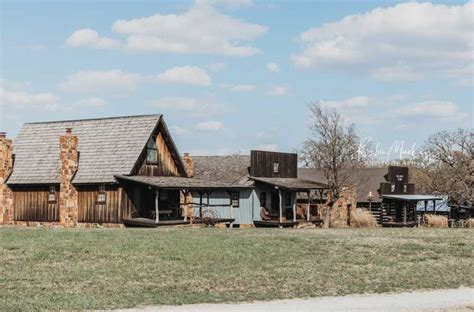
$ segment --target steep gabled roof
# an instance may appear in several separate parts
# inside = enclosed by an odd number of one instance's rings
[[[133,169],[149,138],[159,123],[163,123],[165,132],[168,132],[161,115],[153,115],[133,116],[80,120],[31,123],[26,123],[14,141],[14,149],[15,159],[13,171],[7,184],[54,184],[59,183],[60,160],[59,137],[64,134],[66,128],[72,128],[72,133],[78,137],[79,164],[77,172],[72,183],[111,183],[116,181],[114,175],[120,174],[129,175]],[[174,155],[179,167],[183,168],[179,154],[170,138],[170,149]],[[164,134],[169,136],[169,132]]]
[[[194,177],[198,179],[212,181],[234,184],[245,186],[252,186],[255,184],[249,178],[250,155],[231,155],[229,156],[192,156],[194,163]]]

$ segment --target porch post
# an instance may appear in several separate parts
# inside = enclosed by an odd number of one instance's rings
[[[436,200],[433,200],[433,214],[436,215]]]
[[[427,207],[428,201],[425,200],[424,203],[424,211],[426,215],[427,212]]]
[[[200,197],[199,210],[199,215],[202,220],[202,212],[203,198],[203,194],[201,190],[199,193]]]
[[[229,218],[234,219],[233,209],[232,202],[232,193],[229,189],[228,191],[229,197],[230,216],[231,217]],[[229,226],[231,228],[233,228],[233,224],[234,222],[232,221]]]
[[[159,223],[159,191],[160,190],[156,189],[155,196],[155,215],[156,213],[155,219],[155,223]]]
[[[407,221],[407,203],[405,203],[407,202],[403,203],[403,222],[406,223]]]
[[[310,221],[310,199],[311,193],[309,190],[307,193],[308,200],[307,203],[307,221]]]
[[[183,191],[185,190],[181,191],[183,192],[184,200],[184,221],[186,222],[188,217],[188,213],[187,200],[187,191]]]
[[[297,196],[297,192],[294,192],[293,207],[293,222],[296,222],[296,208]]]
[[[279,220],[281,224],[283,221],[283,217],[282,196],[281,189],[278,189],[279,193]]]

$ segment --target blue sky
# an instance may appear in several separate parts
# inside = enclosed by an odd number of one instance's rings
[[[315,101],[339,109],[348,122],[355,122],[362,137],[370,137],[384,149],[389,149],[395,140],[404,140],[407,149],[413,144],[420,145],[430,134],[440,130],[473,126],[474,6],[472,2],[455,2],[410,3],[381,1],[291,1],[209,0],[173,2],[166,1],[15,1],[1,0],[0,111],[0,129],[14,137],[24,122],[157,113],[163,113],[180,151],[195,154],[247,153],[252,148],[292,151],[308,136],[308,104]]]

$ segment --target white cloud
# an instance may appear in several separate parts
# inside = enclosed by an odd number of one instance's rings
[[[224,128],[224,126],[222,122],[216,121],[208,121],[204,122],[201,122],[196,124],[195,128],[198,130],[207,131],[216,131],[223,130]]]
[[[452,102],[448,101],[442,101],[432,100],[430,101],[418,102],[395,109],[389,112],[389,114],[391,113],[398,117],[402,117],[426,119],[427,118],[436,119],[446,121],[459,121],[465,119],[468,115],[467,113],[460,111],[458,106]]]
[[[398,80],[413,80],[427,78],[460,78],[473,75],[474,45],[472,39],[474,28],[474,1],[463,5],[455,6],[411,2],[399,4],[386,8],[378,8],[366,13],[348,16],[338,21],[324,24],[322,26],[310,29],[302,33],[299,37],[303,50],[291,58],[297,66],[305,68],[328,69],[365,73],[376,79],[389,81]]]
[[[214,6],[218,6],[220,7],[233,9],[242,7],[246,7],[254,5],[252,0],[197,0],[196,3],[201,4],[206,4]]]
[[[368,106],[371,100],[369,97],[365,96],[355,96],[357,97],[353,97],[341,100],[332,100],[334,101],[325,100],[321,101],[320,104],[327,107],[335,108],[339,110],[356,109],[363,108]]]
[[[255,147],[256,150],[271,151],[275,151],[273,152],[279,151],[279,148],[277,144],[262,144]]]
[[[279,66],[275,63],[271,62],[266,65],[267,70],[271,72],[275,72],[274,73],[281,71],[280,70]]]
[[[101,49],[108,49],[119,48],[122,44],[117,40],[104,37],[101,37],[97,31],[87,28],[77,30],[66,39],[66,43],[68,46],[77,47],[85,46],[90,47]]]
[[[233,92],[237,92],[244,93],[253,91],[257,88],[255,87],[257,86],[248,84],[245,84],[241,85],[236,85],[229,87],[229,90]]]
[[[207,86],[211,84],[211,78],[206,71],[198,67],[194,66],[184,66],[180,67],[175,67],[171,68],[160,74],[156,77],[158,81],[168,83],[176,83],[183,84],[196,85]]]
[[[227,64],[226,64],[222,62],[216,62],[208,65],[209,70],[212,72],[216,73],[221,71],[227,68]]]
[[[32,93],[24,91],[4,89],[0,84],[0,103],[3,108],[20,108],[18,107],[40,108],[48,110],[58,110],[58,105],[59,97],[53,93],[49,92],[43,93]]]
[[[68,77],[66,81],[59,86],[66,92],[77,93],[98,94],[111,93],[123,93],[135,90],[140,79],[140,75],[125,73],[120,70],[97,71],[93,70],[82,70]]]
[[[106,104],[105,100],[104,100],[100,98],[95,97],[91,98],[87,98],[79,100],[77,103],[80,106],[97,107],[101,107],[105,105]]]
[[[207,2],[203,1],[195,4],[183,14],[157,14],[147,17],[143,17],[127,20],[118,20],[113,23],[112,30],[117,34],[125,36],[125,41],[118,44],[117,40],[101,37],[96,31],[89,29],[81,29],[72,34],[66,41],[69,46],[86,46],[96,48],[112,47],[139,52],[170,53],[217,54],[231,56],[248,56],[260,53],[259,49],[252,46],[247,43],[266,33],[267,27],[246,22],[221,13]]]
[[[155,107],[164,111],[173,111],[188,112],[198,114],[216,114],[221,113],[226,111],[226,106],[216,101],[211,99],[207,100],[201,100],[193,98],[183,97],[164,97],[154,101],[153,104]]]
[[[274,88],[270,89],[266,94],[268,95],[275,96],[282,96],[287,95],[289,90],[288,86],[282,85],[280,86],[272,87]]]
[[[172,126],[170,126],[169,129],[172,135],[172,136],[176,135],[178,136],[187,134],[189,131],[187,129],[174,125]]]

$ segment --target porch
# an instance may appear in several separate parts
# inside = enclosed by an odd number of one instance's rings
[[[212,225],[220,223],[231,225],[235,219],[231,218],[223,218],[215,214],[210,213],[212,210],[208,200],[205,204],[202,198],[216,190],[226,189],[229,193],[235,186],[221,184],[209,181],[188,178],[167,176],[126,176],[118,175],[116,176],[133,205],[133,212],[128,218],[124,218],[123,222],[126,226],[137,227],[153,227],[175,225],[198,224],[207,224]],[[200,199],[198,203],[194,203],[192,193],[196,193],[200,194]],[[231,204],[226,205],[232,213]]]
[[[252,177],[255,182],[257,190],[267,190],[271,193],[269,206],[266,199],[262,199],[262,194],[267,192],[256,191],[260,194],[260,216],[261,220],[254,220],[253,224],[257,227],[294,227],[303,223],[319,226],[323,223],[321,218],[319,218],[318,210],[321,206],[315,202],[322,203],[324,190],[328,189],[327,185],[312,181],[295,178],[270,178]],[[300,200],[305,197],[304,203]]]
[[[381,220],[380,221],[383,227],[414,227],[420,225],[423,214],[428,213],[436,214],[436,201],[443,200],[443,198],[433,195],[382,195],[382,212],[380,215]],[[417,206],[418,202],[424,202],[425,211],[418,211]],[[428,202],[432,201],[433,211],[427,211]]]

